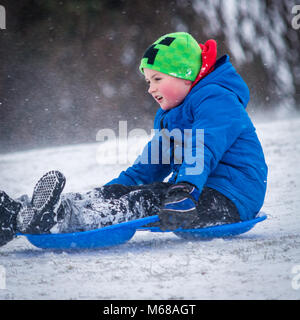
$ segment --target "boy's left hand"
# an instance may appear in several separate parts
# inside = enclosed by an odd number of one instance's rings
[[[192,227],[193,223],[198,219],[197,205],[200,193],[198,189],[193,185],[189,183],[185,182],[181,182],[173,185],[169,188],[158,215],[160,219],[160,229],[164,231],[167,230],[175,230],[179,228],[187,229]]]

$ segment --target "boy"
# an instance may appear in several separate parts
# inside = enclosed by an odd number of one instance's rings
[[[85,194],[74,193],[60,195],[66,180],[62,174],[55,171],[48,173],[40,179],[35,188],[31,202],[26,196],[14,202],[3,191],[0,195],[0,245],[12,239],[17,231],[27,233],[59,232],[83,231],[157,214],[161,220],[157,223],[162,230],[175,230],[180,227],[185,228],[196,228],[248,220],[254,218],[262,206],[266,190],[267,167],[265,163],[264,154],[252,123],[245,110],[249,99],[249,88],[235,70],[226,55],[216,61],[216,41],[208,40],[205,45],[200,44],[188,33],[178,32],[162,36],[147,49],[141,61],[140,69],[149,85],[148,91],[160,106],[153,121],[156,133],[132,166],[101,188],[97,188]],[[192,154],[196,162],[188,161],[188,154]],[[197,130],[203,130],[204,138],[200,139]],[[168,182],[163,182],[171,173],[172,175]]]

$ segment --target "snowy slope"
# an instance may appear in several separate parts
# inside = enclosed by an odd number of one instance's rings
[[[269,167],[268,191],[263,209],[268,215],[268,220],[259,224],[248,233],[231,239],[217,239],[210,241],[191,242],[182,240],[171,234],[152,234],[148,232],[138,232],[130,242],[121,246],[108,249],[71,252],[41,250],[33,246],[22,236],[0,248],[0,266],[4,267],[6,272],[6,289],[0,289],[0,299],[300,299],[300,291],[295,284],[300,284],[291,268],[300,265],[300,221],[299,217],[300,197],[300,118],[285,120],[256,124],[258,134],[262,142]],[[97,161],[101,151],[103,156],[109,154],[111,145],[90,144],[30,151],[19,153],[0,155],[0,187],[13,197],[26,193],[31,195],[33,186],[39,177],[48,170],[55,169],[61,170],[67,177],[66,191],[85,191],[103,184],[116,176],[127,165],[100,165]],[[135,145],[140,149],[141,141]]]

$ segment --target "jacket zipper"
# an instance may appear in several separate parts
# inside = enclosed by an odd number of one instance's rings
[[[163,122],[166,115],[166,114],[161,118],[160,122],[160,126],[161,130],[166,129],[168,129],[167,125],[165,128]],[[176,170],[174,170],[173,173],[174,175],[175,173],[174,180],[174,181],[176,180],[178,175],[178,171]],[[174,144],[173,146],[173,160],[175,157],[175,153],[174,155],[175,150],[174,149]],[[174,169],[174,165],[173,168]]]

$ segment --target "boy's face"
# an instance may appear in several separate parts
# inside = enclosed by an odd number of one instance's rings
[[[192,83],[191,81],[178,78],[165,74],[155,70],[144,68],[145,79],[149,86],[148,93],[159,103],[160,107],[164,110],[168,110],[173,108],[179,105],[184,99],[189,92],[191,87]]]

